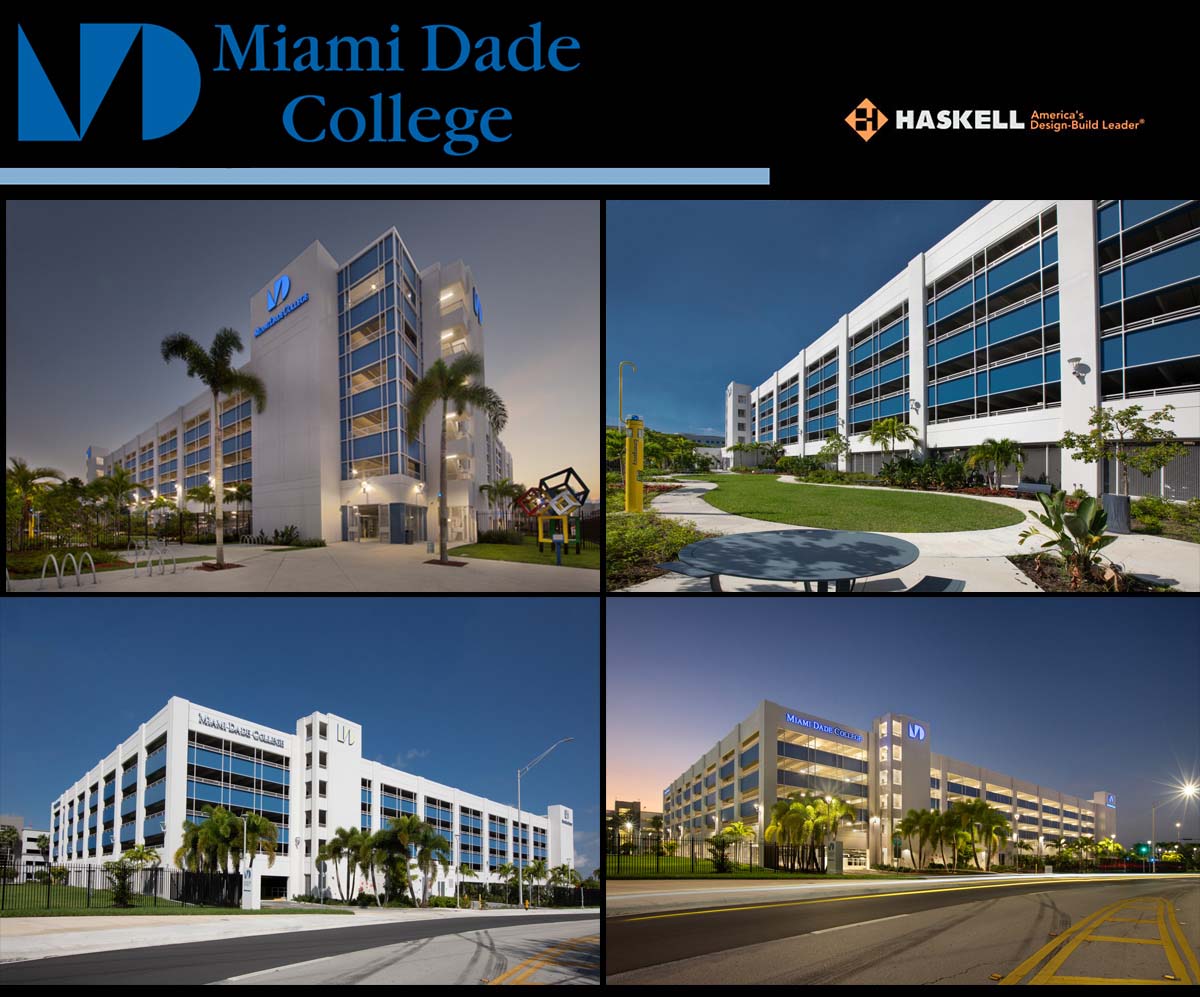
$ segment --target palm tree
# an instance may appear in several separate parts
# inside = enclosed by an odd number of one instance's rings
[[[501,478],[499,484],[501,488],[500,497],[503,504],[504,523],[506,530],[510,524],[509,518],[515,499],[525,492],[525,487],[506,478]]]
[[[122,508],[128,506],[132,495],[139,489],[149,492],[147,487],[136,482],[133,475],[123,467],[117,466],[112,469],[110,473],[96,480],[95,484],[98,492],[103,495],[119,526],[119,513]]]
[[[51,478],[61,482],[65,479],[62,472],[50,467],[30,467],[23,458],[10,458],[11,467],[6,471],[6,478],[11,482],[20,498],[22,511],[20,545],[22,549],[28,529],[29,516],[32,506],[32,499],[41,489],[40,481]]]
[[[478,875],[473,867],[469,863],[463,862],[459,865],[458,874],[459,878],[471,879],[478,878]]]
[[[346,895],[342,889],[340,878],[340,863],[345,853],[344,843],[346,832],[344,828],[339,827],[327,842],[323,849],[325,856],[323,860],[332,862],[334,866],[335,876],[340,898],[345,901]]]
[[[910,809],[897,825],[897,829],[901,836],[908,842],[911,861],[915,870],[918,866],[919,855],[912,849],[912,837],[919,832],[921,815],[916,809]]]
[[[919,847],[922,858],[922,868],[925,864],[923,860],[924,848],[927,844],[931,846],[930,859],[932,859],[933,849],[937,846],[940,824],[940,815],[938,811],[923,808],[920,812],[920,819],[918,827]]]
[[[581,907],[583,900],[583,882],[577,871],[568,864],[565,863],[551,870],[550,879],[550,885],[559,885],[569,888],[579,887],[581,892]]]
[[[407,885],[413,905],[417,904],[411,876],[408,872],[414,846],[423,828],[428,826],[416,815],[405,814],[399,817],[391,818],[385,828],[379,832],[380,842],[388,858],[388,868],[393,871],[397,879],[403,879],[403,885]]]
[[[230,489],[231,497],[237,502],[238,516],[238,530],[240,534],[244,532],[243,525],[242,510],[245,504],[252,501],[252,484],[249,482],[239,482]]]
[[[540,881],[546,879],[548,875],[547,862],[546,858],[539,858],[530,863],[526,871],[526,875],[530,880],[535,889],[535,898],[534,905],[538,905],[537,901],[538,895],[537,888]]]
[[[1096,843],[1093,837],[1084,835],[1079,840],[1079,844],[1082,856],[1086,856],[1090,854],[1094,855]]]
[[[446,468],[446,416],[451,405],[460,417],[467,405],[473,405],[483,413],[490,423],[494,434],[498,434],[507,423],[507,412],[503,402],[494,390],[471,380],[483,374],[483,360],[480,355],[468,352],[457,356],[449,366],[440,358],[427,368],[426,373],[412,388],[408,409],[409,427],[420,427],[436,402],[441,401],[438,510],[440,562],[447,565],[448,499]]]
[[[210,871],[228,871],[231,857],[236,862],[242,846],[242,829],[240,819],[222,806],[215,806],[206,803],[203,810],[207,818],[199,827],[199,846],[205,857],[205,862]]]
[[[422,906],[428,906],[429,893],[435,873],[435,867],[440,865],[445,871],[452,860],[450,843],[443,835],[430,825],[421,821],[421,829],[413,843],[416,847],[415,857],[418,869],[422,876],[423,895]]]
[[[173,856],[173,864],[179,868],[194,871],[200,871],[203,867],[203,854],[200,837],[201,825],[185,819],[182,825],[182,843]]]
[[[1023,464],[1023,452],[1021,444],[1014,440],[1007,438],[1001,439],[987,438],[980,444],[971,448],[966,462],[968,467],[974,468],[980,464],[984,465],[985,475],[994,488],[999,489],[1002,471],[1010,465],[1015,465],[1019,477]]]
[[[859,437],[859,442],[868,442],[879,447],[885,455],[894,450],[897,444],[905,441],[915,444],[919,439],[919,434],[915,427],[893,416],[874,422],[866,433]]]
[[[373,892],[378,906],[383,906],[376,883],[376,865],[386,865],[387,856],[380,837],[380,833],[371,834],[361,830],[356,858],[358,869],[362,872],[364,879],[364,885],[369,875]]]
[[[999,811],[985,805],[986,811],[980,822],[981,836],[985,849],[985,859],[984,872],[989,871],[992,857],[1002,849],[1009,839],[1011,827],[1007,818]]]
[[[223,548],[222,493],[222,436],[219,418],[219,394],[232,395],[239,391],[255,400],[257,412],[262,413],[266,403],[266,389],[262,380],[249,372],[233,368],[231,362],[233,352],[242,350],[240,335],[235,329],[225,327],[218,331],[208,352],[187,334],[177,333],[163,338],[161,352],[164,362],[179,359],[186,361],[188,377],[197,376],[211,391],[213,398],[211,422],[213,482],[216,538],[216,563],[218,568],[224,567]]]
[[[246,845],[249,853],[248,867],[252,867],[255,856],[261,851],[267,855],[268,868],[272,867],[275,859],[277,843],[277,829],[275,824],[264,815],[248,812],[241,817],[245,824]]]
[[[479,486],[479,492],[484,495],[487,500],[489,511],[499,504],[500,498],[498,484],[485,483]]]

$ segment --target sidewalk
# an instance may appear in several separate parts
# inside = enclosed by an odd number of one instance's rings
[[[921,552],[919,559],[901,571],[860,581],[855,591],[903,591],[927,575],[964,580],[967,592],[1042,592],[1027,576],[1007,560],[1008,555],[1035,553],[1041,548],[1038,542],[1019,543],[1019,535],[1033,520],[1027,517],[1024,523],[988,530],[933,533],[884,533],[914,543]],[[1187,592],[1200,592],[1200,546],[1179,541],[1133,534],[1121,536],[1103,552],[1137,576]],[[681,481],[683,488],[662,494],[654,500],[653,510],[667,518],[691,521],[704,532],[723,534],[803,528],[725,513],[703,500],[704,492],[719,486],[711,482]],[[628,588],[629,592],[709,592],[708,580],[665,575]],[[722,590],[731,592],[804,591],[802,583],[767,582],[721,576]],[[1037,501],[987,496],[963,496],[1028,511],[1041,508]],[[889,491],[907,491],[848,485],[836,486]],[[797,485],[795,477],[784,475],[778,480]]]
[[[525,916],[525,911],[510,909],[477,911],[442,908],[417,910],[408,908],[351,908],[351,916],[331,914],[202,915],[180,916],[84,916],[0,918],[0,963],[104,951],[298,931],[317,930],[461,916],[494,918],[501,923]],[[541,908],[528,913],[557,913],[596,917],[597,909]]]

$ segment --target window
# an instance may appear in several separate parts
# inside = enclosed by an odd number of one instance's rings
[[[323,751],[319,753],[319,766],[323,768],[327,767],[327,753]]]
[[[312,843],[311,840],[305,840],[305,853],[306,857],[311,857],[312,853],[311,847]]]
[[[305,767],[311,769],[312,765],[312,753],[308,752],[305,756]]]
[[[880,786],[888,786],[888,770],[884,769],[880,771],[879,776],[879,780]]]
[[[319,783],[319,796],[324,797],[327,795],[326,790],[327,786],[327,782],[322,779]]]
[[[306,798],[311,798],[311,790],[312,784],[310,780],[305,783],[306,790],[305,794]]]
[[[311,739],[312,735],[312,726],[311,722],[306,725],[306,738]]]
[[[319,737],[322,739],[327,739],[327,724],[322,721],[319,725]]]
[[[305,823],[306,827],[311,827],[312,821],[312,815],[311,811],[306,811],[305,816]]]
[[[879,761],[885,764],[888,760],[888,749],[887,745],[881,745],[879,749]]]
[[[902,810],[902,799],[901,794],[892,794],[893,809],[898,810]]]
[[[893,748],[892,754],[895,762],[902,762],[902,746],[898,742]]]
[[[319,810],[318,822],[320,826],[326,826],[326,816],[327,812],[324,810]]]
[[[897,786],[902,785],[902,772],[899,770],[894,770],[892,774],[892,778],[893,784]]]
[[[902,726],[900,721],[896,720],[892,720],[891,727],[892,725],[892,736],[898,739],[902,736]]]
[[[887,737],[887,721],[882,721],[879,725],[879,737],[883,738]]]

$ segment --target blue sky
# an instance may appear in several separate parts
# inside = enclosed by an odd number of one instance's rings
[[[36,826],[46,826],[51,799],[111,751],[174,695],[285,731],[313,710],[336,713],[361,723],[363,756],[502,802],[516,803],[515,772],[561,736],[574,736],[522,779],[522,807],[543,812],[550,803],[564,803],[576,812],[576,866],[588,873],[598,865],[599,793],[599,610],[593,600],[517,598],[395,599],[49,599],[8,601],[0,613],[0,812],[20,814]],[[197,637],[219,619],[224,655],[215,657]],[[109,636],[115,621],[125,632],[118,640]]]
[[[1087,799],[1100,790],[1117,794],[1119,840],[1126,845],[1150,837],[1150,804],[1171,796],[1171,784],[1200,777],[1200,618],[1191,599],[1001,598],[882,600],[735,598],[698,600],[644,597],[609,600],[606,624],[606,798],[659,803],[663,787],[766,699],[834,721],[863,727],[888,710],[927,721],[933,751]],[[1159,840],[1174,836],[1174,821],[1185,823],[1184,835],[1200,841],[1200,806],[1169,804],[1158,811]]]
[[[626,412],[642,415],[648,427],[665,432],[723,432],[723,391],[730,380],[757,385],[907,265],[987,203],[983,201],[608,201],[606,217],[606,425],[618,423],[617,365],[622,359],[635,361],[638,373],[625,372]]]

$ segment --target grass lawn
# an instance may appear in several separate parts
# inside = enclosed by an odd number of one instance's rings
[[[741,863],[732,873],[713,873],[711,860],[696,859],[694,872],[690,858],[665,856],[658,858],[657,870],[652,856],[638,855],[633,860],[622,857],[619,873],[617,857],[610,855],[606,859],[606,879],[685,879],[689,878],[770,879],[861,879],[866,880],[911,878],[911,875],[901,873],[833,874],[786,872],[756,867],[752,869]],[[637,863],[630,872],[631,862]]]
[[[555,556],[552,543],[544,543],[542,553],[538,552],[536,539],[525,535],[522,545],[508,544],[473,544],[451,548],[448,555],[452,558],[461,556],[517,562],[555,565]],[[581,554],[575,554],[573,544],[569,555],[564,548],[562,566],[596,569],[600,569],[600,548],[595,542],[585,541]]]
[[[10,909],[6,906],[0,913],[0,917],[19,917],[44,916],[55,917],[78,916],[151,916],[160,915],[171,916],[208,915],[271,915],[294,914],[330,914],[351,916],[353,912],[347,909],[329,908],[323,910],[306,908],[266,908],[259,910],[245,910],[238,908],[185,906],[164,901],[160,898],[158,907],[139,906],[130,908],[40,908]]]
[[[708,503],[726,512],[751,518],[816,528],[900,533],[939,532],[991,529],[1021,523],[1025,517],[1018,509],[986,501],[944,494],[783,483],[764,475],[706,475],[693,479],[717,482],[719,487],[703,494]]]

